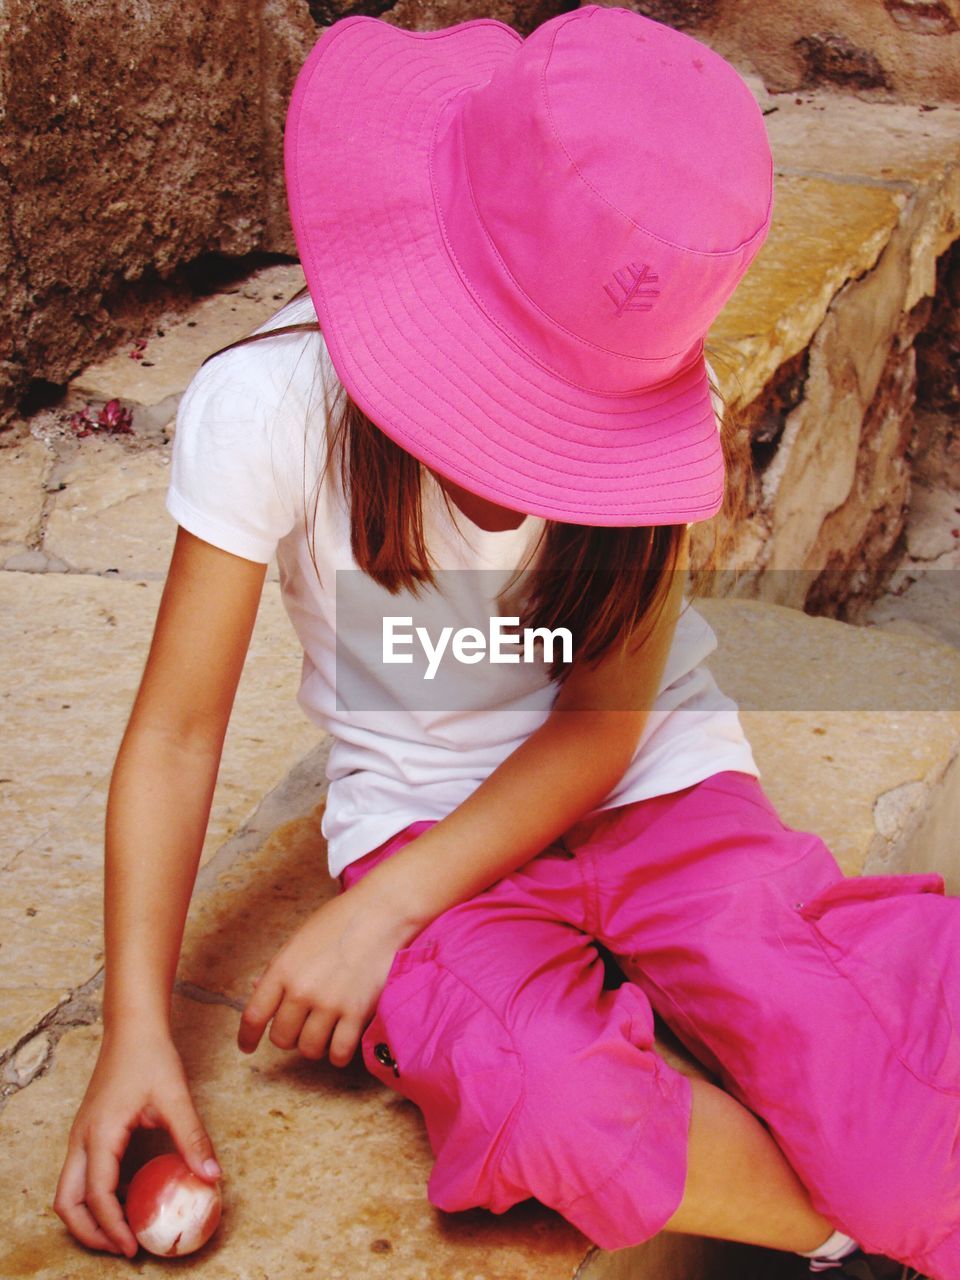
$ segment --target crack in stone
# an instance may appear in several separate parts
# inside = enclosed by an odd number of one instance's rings
[[[865,174],[844,174],[826,170],[789,166],[779,166],[775,168],[775,175],[817,179],[841,185],[864,186],[891,190],[912,194],[918,190],[918,183],[908,179],[887,179]]]
[[[102,775],[88,786],[69,809],[63,812],[61,816],[54,818],[52,825],[39,832],[24,845],[16,849],[9,861],[0,866],[0,873],[14,871],[17,860],[24,854],[33,850],[40,841],[50,838],[57,830],[59,825],[65,825],[71,816],[98,791],[102,792],[109,781],[111,775],[109,771]]]
[[[101,1017],[101,1005],[95,994],[103,985],[104,971],[102,966],[89,980],[63,996],[57,1006],[50,1010],[28,1031],[11,1046],[0,1051],[0,1072],[27,1043],[43,1032],[47,1033],[50,1043],[49,1050],[41,1066],[28,1080],[21,1084],[11,1081],[0,1086],[0,1112],[11,1097],[47,1074],[54,1065],[59,1040],[69,1029],[95,1024]]]
[[[578,1266],[570,1280],[586,1280],[588,1274],[588,1270],[592,1267],[592,1263],[600,1256],[600,1250],[597,1246],[592,1245]]]
[[[142,571],[120,570],[112,568],[102,569],[77,568],[67,564],[65,569],[45,569],[32,571],[38,576],[44,576],[48,574],[54,574],[97,577],[127,581],[146,582],[163,581],[166,575],[159,571]],[[24,572],[15,567],[11,568],[0,566],[0,572]],[[50,556],[40,548],[30,548],[34,550],[40,550],[42,554]]]

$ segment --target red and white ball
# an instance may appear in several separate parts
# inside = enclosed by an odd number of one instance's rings
[[[215,1232],[221,1218],[222,1200],[219,1184],[208,1182],[193,1173],[178,1153],[159,1155],[144,1164],[131,1179],[124,1206],[129,1225],[138,1242],[151,1253],[160,1256],[180,1256],[199,1250]]]

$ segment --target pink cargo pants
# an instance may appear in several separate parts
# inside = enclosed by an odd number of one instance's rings
[[[845,878],[820,837],[785,826],[754,776],[726,770],[681,791],[615,808],[577,824],[533,859],[476,896],[441,913],[396,957],[361,1046],[366,1069],[421,1108],[435,1160],[426,1190],[431,1203],[446,1212],[481,1206],[498,1213],[531,1196],[558,1211],[601,1248],[613,1250],[639,1243],[658,1233],[683,1198],[691,1091],[689,1082],[655,1053],[653,1009],[735,1097],[765,1121],[822,1214],[870,1250],[912,1265],[934,1280],[960,1280],[960,900],[945,895],[939,875]],[[344,870],[343,890],[434,823],[415,822]],[[597,942],[615,956],[628,981],[609,987]]]

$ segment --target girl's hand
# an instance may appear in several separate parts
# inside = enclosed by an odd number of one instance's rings
[[[248,1054],[256,1049],[269,1019],[273,1019],[269,1040],[281,1049],[298,1048],[305,1057],[316,1060],[327,1054],[333,1066],[346,1066],[353,1057],[365,1027],[373,1015],[395,955],[423,927],[404,922],[383,899],[363,890],[367,877],[317,909],[279,951],[258,980],[242,1013],[237,1046]]]
[[[221,1175],[203,1167],[207,1161],[216,1164],[213,1147],[194,1105],[180,1056],[166,1032],[144,1033],[132,1027],[115,1036],[105,1031],[97,1063],[69,1135],[67,1154],[52,1207],[73,1235],[88,1247],[134,1256],[139,1248],[116,1195],[121,1161],[134,1128],[166,1128],[190,1169],[210,1182]]]

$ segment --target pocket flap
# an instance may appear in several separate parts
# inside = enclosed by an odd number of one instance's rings
[[[883,1030],[895,1055],[920,1080],[948,1093],[960,1093],[960,900],[946,895],[942,876],[931,874],[854,878],[833,884],[799,908],[837,971],[853,985]]]
[[[847,904],[851,905],[895,897],[928,893],[945,894],[945,881],[936,872],[911,875],[879,876],[862,876],[841,880],[817,894],[815,898],[799,907],[800,915],[809,920],[818,920],[828,909]]]

